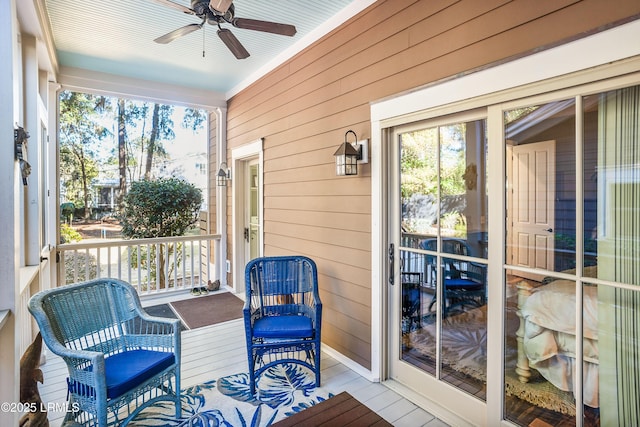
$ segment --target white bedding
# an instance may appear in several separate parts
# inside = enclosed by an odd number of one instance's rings
[[[575,391],[575,368],[576,342],[575,338],[576,322],[575,310],[576,306],[575,281],[557,280],[538,288],[528,298],[520,310],[525,322],[524,349],[531,366],[541,373],[546,379],[559,389],[566,391]],[[585,286],[583,302],[583,329],[584,335],[583,348],[584,362],[583,366],[584,404],[593,407],[598,407],[598,356],[597,335],[598,331],[597,318],[597,286]]]

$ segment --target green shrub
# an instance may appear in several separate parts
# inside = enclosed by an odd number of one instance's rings
[[[65,223],[60,223],[60,243],[68,243],[77,242],[83,239],[79,233],[69,225]]]

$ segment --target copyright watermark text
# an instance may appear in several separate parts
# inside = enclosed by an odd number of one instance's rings
[[[38,403],[34,402],[29,403],[15,402],[2,402],[0,405],[0,412],[7,413],[18,413],[41,412],[62,412],[79,411],[79,403],[59,402]]]

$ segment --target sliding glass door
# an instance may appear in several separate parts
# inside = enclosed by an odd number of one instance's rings
[[[393,117],[381,125],[386,172],[386,227],[389,259],[386,292],[389,376],[438,406],[453,424],[493,425],[505,420],[516,425],[608,426],[640,425],[640,208],[640,75],[636,68],[625,74],[588,84],[580,80],[560,90],[557,83],[523,88],[521,98],[510,92],[486,98],[494,103],[468,112],[452,113],[455,106],[447,105],[412,113],[406,119]],[[468,102],[481,107],[483,99]]]
[[[640,85],[504,110],[504,144],[506,152],[506,249],[504,319],[504,418],[526,426],[537,419],[553,425],[640,425],[640,343],[640,218]]]
[[[487,276],[487,249],[486,122],[482,114],[471,114],[445,122],[422,123],[395,129],[391,156],[394,171],[390,223],[392,250],[394,258],[394,282],[390,289],[394,307],[390,326],[393,333],[394,350],[391,371],[392,376],[421,389],[428,389],[431,398],[465,401],[461,414],[465,418],[475,420],[486,398]]]

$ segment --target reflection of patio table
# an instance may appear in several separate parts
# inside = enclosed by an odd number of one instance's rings
[[[485,285],[474,281],[470,279],[460,278],[454,278],[450,279],[445,279],[445,298],[451,301],[447,309],[451,309],[453,306],[462,305],[469,303],[476,306],[480,306],[484,304],[484,297]]]
[[[482,306],[485,302],[485,285],[474,281],[470,279],[460,278],[444,279],[444,299],[450,303],[448,304],[444,304],[443,309],[445,313],[455,307],[470,304],[477,307]],[[429,306],[429,312],[436,302],[436,297],[435,294]]]

